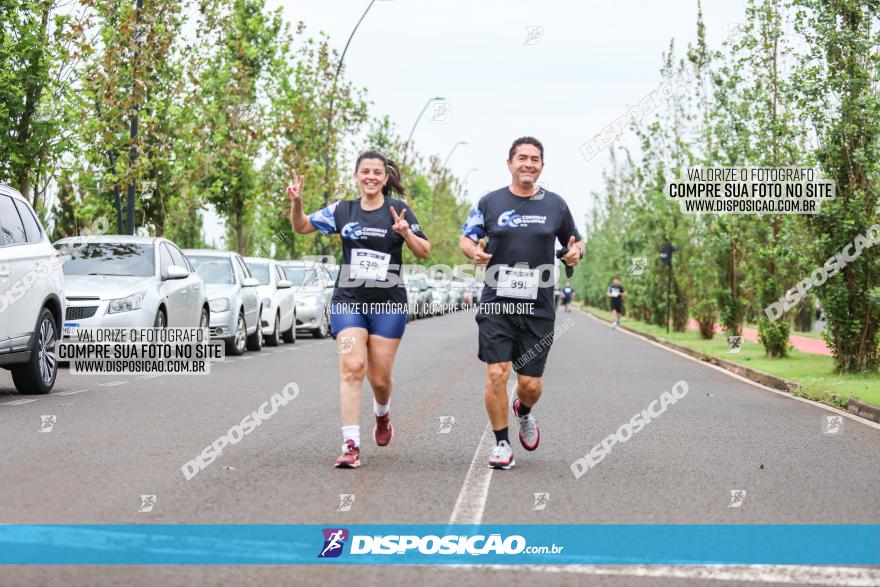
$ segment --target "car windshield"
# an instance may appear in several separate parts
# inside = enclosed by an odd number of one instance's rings
[[[224,257],[200,256],[188,255],[188,257],[198,273],[206,283],[213,284],[235,284],[233,268],[230,260]]]
[[[72,242],[55,244],[57,249],[63,256],[68,257],[64,263],[63,268],[64,275],[95,275],[136,276],[145,277],[154,275],[154,245],[122,242],[94,242],[90,243]]]
[[[267,285],[270,283],[269,272],[269,267],[268,263],[257,263],[249,262],[247,265],[251,272],[252,276],[257,279],[260,285]]]
[[[291,282],[293,286],[297,286],[302,285],[307,272],[306,267],[288,266],[283,266],[284,273],[287,278]]]

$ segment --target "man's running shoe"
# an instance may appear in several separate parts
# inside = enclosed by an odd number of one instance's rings
[[[519,437],[522,447],[531,452],[537,448],[540,441],[540,429],[534,417],[531,412],[523,417],[519,415],[518,410],[520,402],[519,398],[515,398],[512,409],[519,423]]]
[[[502,440],[494,447],[488,462],[490,468],[507,470],[514,466],[515,462],[510,445],[506,441]]]
[[[389,444],[393,437],[393,428],[390,422],[390,413],[386,413],[384,416],[376,416],[376,424],[373,432],[375,440],[378,446],[385,446]]]
[[[360,466],[359,453],[359,447],[356,446],[353,440],[347,439],[343,445],[343,451],[339,458],[336,460],[335,467],[340,468],[356,468]]]

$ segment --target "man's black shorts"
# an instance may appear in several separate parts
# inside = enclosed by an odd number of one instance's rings
[[[487,313],[478,313],[476,317],[479,333],[479,345],[478,356],[481,361],[488,363],[512,362],[513,371],[519,374],[537,377],[542,376],[553,338],[555,320],[509,314]]]
[[[611,307],[612,311],[616,311],[621,314],[623,314],[623,303],[622,298],[611,298]]]

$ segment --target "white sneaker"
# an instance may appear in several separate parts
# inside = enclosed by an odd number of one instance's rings
[[[492,454],[489,459],[488,464],[489,468],[508,470],[516,464],[512,453],[512,450],[508,442],[501,440],[493,449]]]

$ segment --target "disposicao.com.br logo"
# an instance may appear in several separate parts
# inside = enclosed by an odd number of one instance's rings
[[[495,533],[487,535],[479,534],[470,536],[464,535],[375,535],[350,535],[346,528],[323,529],[324,546],[318,558],[338,557],[343,551],[344,543],[350,538],[349,555],[468,555],[476,556],[483,555],[560,554],[564,547],[555,544],[538,546],[528,546],[525,537],[516,534],[505,536]]]

